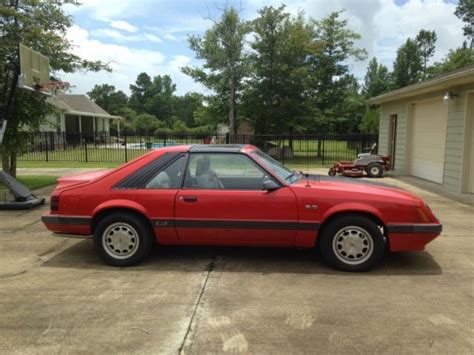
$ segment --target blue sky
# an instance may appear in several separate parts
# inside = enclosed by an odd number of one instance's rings
[[[151,75],[169,74],[177,85],[177,94],[183,94],[188,91],[205,91],[202,87],[180,72],[181,66],[198,64],[193,52],[189,49],[186,39],[189,34],[202,34],[212,23],[208,18],[217,19],[223,6],[235,6],[246,20],[256,18],[258,9],[266,5],[279,6],[283,1],[259,0],[224,1],[160,0],[82,0],[83,5],[78,7],[68,6],[65,11],[73,17],[74,26],[69,30],[67,37],[75,43],[75,52],[85,58],[93,60],[100,60],[110,63],[113,73],[78,73],[63,75],[63,79],[69,81],[74,87],[72,91],[76,93],[86,93],[96,84],[109,83],[128,93],[129,87],[139,73],[144,71]],[[356,44],[369,51],[369,57],[375,56],[385,64],[391,67],[396,54],[396,50],[409,36],[414,37],[421,28],[435,30],[438,35],[437,51],[433,60],[439,60],[452,48],[460,46],[463,40],[462,23],[453,15],[456,1],[429,0],[295,0],[286,2],[288,11],[295,14],[302,9],[307,16],[319,19],[336,10],[345,9],[345,16],[349,21],[349,27],[361,34],[363,38]],[[368,61],[349,63],[352,71],[359,79],[363,79]]]

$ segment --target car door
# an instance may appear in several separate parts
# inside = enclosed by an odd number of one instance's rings
[[[296,236],[297,208],[296,198],[293,192],[286,185],[272,191],[263,190],[263,181],[273,178],[247,155],[239,153],[192,153],[190,156],[183,187],[177,194],[175,204],[175,225],[180,239],[184,242],[192,244],[247,245],[293,245]]]

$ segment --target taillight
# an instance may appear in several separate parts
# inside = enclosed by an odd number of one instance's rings
[[[50,199],[50,210],[55,212],[59,210],[59,196],[52,196]]]

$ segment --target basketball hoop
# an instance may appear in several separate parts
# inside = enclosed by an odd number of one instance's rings
[[[34,88],[37,93],[40,93],[52,96],[56,96],[57,94],[62,92],[66,90],[70,87],[70,83],[69,82],[61,81],[57,80],[59,81],[50,81],[46,83],[42,84],[36,84],[35,83]]]

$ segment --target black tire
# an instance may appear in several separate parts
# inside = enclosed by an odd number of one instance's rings
[[[106,263],[113,266],[129,266],[137,264],[144,260],[152,250],[155,242],[152,228],[145,219],[132,213],[121,212],[111,214],[106,216],[99,221],[94,231],[94,245],[99,254]]]
[[[335,169],[331,168],[330,170],[329,168],[328,175],[331,176],[336,176],[337,173]]]
[[[375,222],[364,216],[354,214],[350,215],[343,215],[334,219],[323,229],[320,243],[322,255],[329,265],[338,269],[345,271],[359,272],[369,270],[380,262],[384,256],[385,246],[384,240],[380,230]]]
[[[382,176],[384,171],[383,166],[379,163],[371,163],[365,169],[368,176],[372,178],[378,178]]]

